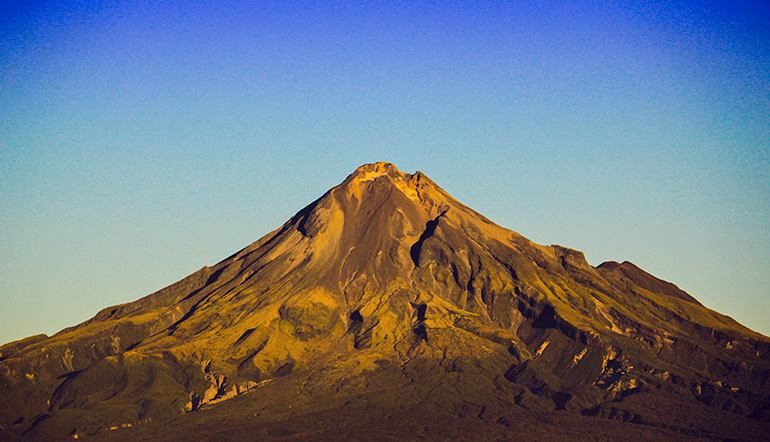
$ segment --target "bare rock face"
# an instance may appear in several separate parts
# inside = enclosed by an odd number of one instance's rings
[[[49,337],[40,335],[0,347],[0,440],[89,436],[109,440],[179,440],[191,437],[274,440],[291,439],[344,440],[363,431],[374,439],[386,434],[425,439],[511,437],[592,440],[620,436],[637,440],[762,439],[770,428],[770,340],[705,307],[675,285],[656,278],[628,262],[589,266],[581,252],[559,246],[542,246],[497,225],[457,201],[420,172],[406,175],[387,162],[364,165],[275,231],[214,266],[204,268],[177,283],[137,301],[105,309],[88,321]],[[212,424],[226,418],[228,425]]]

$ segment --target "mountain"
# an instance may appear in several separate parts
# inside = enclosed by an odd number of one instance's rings
[[[422,173],[404,174],[388,163],[366,164],[271,233],[214,266],[204,268],[170,286],[134,302],[107,308],[88,321],[50,336],[40,335],[0,346],[0,440],[87,438],[97,440],[543,440],[764,440],[770,429],[770,339],[704,306],[675,285],[654,277],[629,262],[589,265],[581,252],[560,246],[542,246],[497,225],[453,198]]]

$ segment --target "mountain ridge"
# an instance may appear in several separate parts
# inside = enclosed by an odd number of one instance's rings
[[[364,165],[270,233],[227,258],[139,300],[103,309],[89,320],[48,337],[38,336],[0,346],[0,394],[10,399],[0,410],[0,436],[54,438],[63,435],[98,435],[117,425],[163,422],[217,406],[224,407],[235,397],[257,398],[259,392],[303,379],[297,392],[284,400],[317,413],[319,404],[351,389],[396,407],[411,407],[444,416],[424,403],[431,389],[445,393],[438,403],[463,410],[449,416],[454,420],[470,405],[485,403],[505,420],[505,405],[547,413],[560,411],[586,417],[648,421],[651,428],[683,428],[640,405],[644,411],[619,410],[639,398],[669,396],[752,419],[740,425],[760,434],[769,416],[770,340],[705,307],[684,291],[626,262],[591,266],[581,252],[561,246],[542,246],[498,225],[456,200],[421,172],[407,175],[388,162]],[[424,401],[392,398],[382,379],[387,379]],[[482,391],[468,391],[467,382],[486,386]],[[276,417],[267,426],[290,422]]]

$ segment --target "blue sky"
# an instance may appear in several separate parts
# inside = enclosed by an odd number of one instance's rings
[[[0,342],[56,331],[87,319],[104,307],[137,299],[233,253],[275,228],[364,163],[388,160],[407,173],[421,170],[457,198],[500,224],[542,244],[558,244],[584,251],[590,263],[629,260],[657,276],[675,283],[705,304],[768,336],[770,328],[770,106],[770,6],[766,1],[554,2],[378,2],[40,1],[10,1],[0,5],[0,325]]]

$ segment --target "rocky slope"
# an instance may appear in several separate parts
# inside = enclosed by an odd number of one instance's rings
[[[451,431],[458,440],[475,440],[480,430],[504,439],[512,435],[589,440],[624,432],[639,440],[725,438],[760,440],[770,428],[770,340],[705,307],[685,292],[627,262],[589,266],[581,252],[559,246],[542,246],[497,225],[454,199],[422,173],[404,174],[388,163],[366,164],[275,231],[214,266],[204,268],[177,283],[137,301],[104,309],[89,321],[49,337],[38,335],[0,347],[0,439],[92,437],[119,440],[181,439],[189,436],[251,440],[348,439],[358,431],[441,439],[440,432]],[[554,430],[576,425],[569,433]]]

